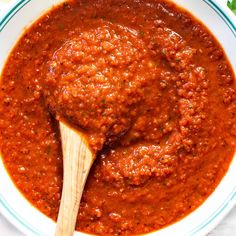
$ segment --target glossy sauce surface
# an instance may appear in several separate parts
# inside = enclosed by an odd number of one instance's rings
[[[77,229],[86,233],[105,235],[130,235],[150,232],[164,227],[179,220],[197,208],[214,190],[226,172],[235,152],[236,116],[236,101],[234,77],[232,69],[219,44],[204,26],[188,13],[169,2],[156,0],[141,1],[125,0],[79,0],[65,3],[53,9],[42,17],[27,30],[19,41],[9,57],[2,75],[0,97],[0,145],[5,165],[16,185],[31,203],[48,216],[56,220],[61,196],[62,178],[62,156],[59,131],[55,116],[62,117],[88,135],[89,142],[93,150],[98,153],[85,188],[78,217]]]

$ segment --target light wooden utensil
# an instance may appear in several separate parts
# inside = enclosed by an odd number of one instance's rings
[[[77,216],[82,195],[86,180],[89,172],[94,160],[95,156],[90,150],[87,143],[85,136],[81,133],[77,132],[62,122],[60,122],[60,129],[62,146],[63,156],[63,186],[62,195],[59,212],[57,223],[56,232],[55,236],[71,236],[74,234]]]

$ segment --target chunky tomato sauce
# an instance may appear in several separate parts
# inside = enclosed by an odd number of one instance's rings
[[[0,145],[3,159],[6,167],[15,184],[29,201],[46,215],[56,220],[61,196],[62,180],[62,156],[58,124],[55,118],[62,118],[86,134],[92,149],[98,154],[86,184],[78,216],[77,229],[87,233],[105,235],[128,235],[145,233],[160,229],[183,218],[199,206],[214,190],[226,172],[235,153],[236,115],[236,100],[234,76],[230,65],[220,45],[207,29],[191,15],[169,2],[158,0],[73,0],[54,8],[26,30],[10,55],[1,78],[0,105]]]

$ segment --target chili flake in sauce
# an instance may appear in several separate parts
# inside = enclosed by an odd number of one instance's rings
[[[161,0],[72,0],[53,8],[30,27],[23,35],[11,53],[1,76],[0,107],[0,147],[5,165],[15,184],[28,200],[43,213],[56,220],[61,196],[62,178],[62,156],[59,131],[55,116],[63,117],[72,125],[86,132],[91,148],[98,154],[86,184],[78,216],[77,229],[87,233],[105,235],[129,235],[146,233],[160,229],[181,219],[202,204],[217,186],[229,167],[235,151],[236,117],[236,101],[234,75],[231,67],[219,43],[201,23],[188,13],[170,2]]]

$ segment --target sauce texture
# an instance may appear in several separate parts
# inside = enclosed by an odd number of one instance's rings
[[[181,219],[201,205],[217,186],[227,171],[235,151],[236,117],[236,93],[233,71],[219,43],[204,26],[192,16],[171,2],[158,0],[72,0],[59,5],[43,16],[25,32],[11,53],[1,76],[0,107],[0,147],[5,166],[17,187],[34,206],[49,217],[56,220],[60,202],[63,177],[62,155],[59,130],[55,117],[60,117],[87,134],[89,143],[97,157],[87,181],[78,215],[77,230],[91,234],[106,235],[130,235],[146,233],[160,229]]]

